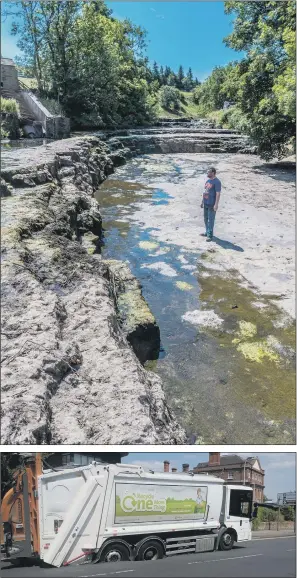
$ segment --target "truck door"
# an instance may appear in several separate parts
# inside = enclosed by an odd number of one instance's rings
[[[229,488],[229,500],[227,501],[226,518],[227,526],[232,527],[237,531],[238,541],[242,541],[251,539],[251,522],[250,522],[252,514],[252,490],[238,489]]]

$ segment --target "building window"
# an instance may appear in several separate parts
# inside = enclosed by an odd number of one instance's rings
[[[228,480],[233,480],[233,472],[228,472]]]
[[[73,454],[62,454],[62,465],[66,465],[72,462],[73,462]]]

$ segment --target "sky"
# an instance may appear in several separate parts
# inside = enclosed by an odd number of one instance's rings
[[[114,17],[121,19],[129,18],[134,24],[140,25],[147,30],[147,55],[151,63],[155,61],[160,65],[167,65],[176,71],[181,63],[187,69],[191,67],[194,75],[201,81],[205,80],[215,66],[224,65],[231,61],[241,59],[243,54],[226,47],[222,39],[232,31],[232,22],[234,16],[224,14],[224,2],[206,2],[202,1],[192,2],[158,2],[134,1],[126,2],[113,0],[105,3],[113,10]],[[18,38],[10,36],[11,19],[7,18],[2,24],[1,39],[2,43],[1,52],[3,57],[12,58],[21,53],[16,45]],[[3,0],[2,5],[8,4]]]
[[[264,492],[267,498],[276,501],[277,493],[283,493],[296,490],[296,459],[294,453],[260,453],[256,454],[252,452],[245,454],[240,454],[241,457],[245,458],[256,455],[259,458],[261,466],[265,471],[265,488]],[[155,471],[164,471],[164,460],[170,461],[170,468],[175,467],[181,472],[183,463],[189,463],[190,469],[196,466],[200,462],[208,462],[208,453],[185,452],[183,453],[172,452],[168,453],[150,452],[145,453],[131,453],[122,459],[122,463],[142,465],[146,470],[151,469]]]

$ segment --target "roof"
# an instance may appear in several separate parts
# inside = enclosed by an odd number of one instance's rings
[[[220,464],[211,464],[211,465],[207,462],[198,463],[196,467],[199,468],[204,467],[202,468],[208,467],[227,466],[229,466],[239,464],[243,464],[244,462],[248,462],[252,464],[259,458],[253,457],[248,457],[246,460],[238,455],[234,454],[232,455],[224,455],[220,457]]]
[[[8,58],[2,58],[1,56],[1,65],[11,66],[15,66],[15,64],[13,60]]]

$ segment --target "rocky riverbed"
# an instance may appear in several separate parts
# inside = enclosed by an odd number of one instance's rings
[[[101,232],[101,216],[93,192],[113,169],[113,160],[107,147],[96,138],[87,138],[56,142],[36,150],[18,151],[11,166],[2,171],[2,277],[2,444],[39,443],[79,443],[123,444],[184,443],[185,436],[167,405],[159,377],[145,370],[128,342],[138,330],[139,342],[149,331],[154,340],[159,338],[156,322],[143,300],[139,286],[126,271],[121,280],[118,269],[100,261],[81,243],[85,234],[99,240]],[[118,314],[117,302],[126,285],[126,295],[134,294]],[[133,315],[133,307],[136,303],[143,313]]]
[[[171,406],[186,429],[189,439],[197,443],[293,443],[295,438],[295,350],[294,291],[294,223],[279,204],[280,189],[288,200],[288,212],[294,215],[294,172],[283,167],[267,165],[254,155],[202,153],[198,154],[153,154],[135,158],[108,177],[95,194],[101,208],[104,231],[103,258],[118,258],[127,260],[135,276],[140,280],[144,295],[160,327],[161,349],[157,360],[148,362],[146,366],[162,377],[163,387]],[[213,243],[208,243],[199,235],[204,231],[203,214],[200,205],[206,169],[210,165],[216,165],[223,187]]]
[[[201,443],[294,443],[294,329],[293,314],[294,278],[293,249],[294,232],[292,220],[288,221],[287,214],[294,205],[294,178],[289,170],[264,165],[256,156],[243,154],[249,144],[237,135],[212,134],[211,129],[197,126],[189,139],[189,127],[164,127],[164,135],[152,128],[147,133],[77,137],[29,150],[6,152],[2,174],[2,443],[100,443],[104,444]],[[217,221],[215,242],[206,246],[199,234],[203,229],[199,198],[207,164],[216,164],[224,188]],[[285,212],[279,204],[279,189],[289,202]]]

